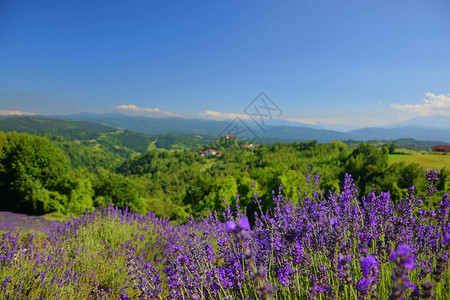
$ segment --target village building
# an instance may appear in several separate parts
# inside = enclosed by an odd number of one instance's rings
[[[205,157],[220,156],[222,153],[222,151],[214,149],[206,149],[208,150],[199,151],[198,154]]]
[[[450,146],[446,145],[439,145],[432,147],[432,151],[435,152],[437,152],[450,153]]]

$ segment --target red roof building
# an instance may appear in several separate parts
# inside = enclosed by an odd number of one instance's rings
[[[450,153],[450,146],[444,145],[439,145],[432,147],[432,151],[435,152],[439,152]]]
[[[198,153],[202,156],[209,157],[219,155],[223,154],[222,153],[222,151],[214,149],[206,149],[208,150],[199,151]]]

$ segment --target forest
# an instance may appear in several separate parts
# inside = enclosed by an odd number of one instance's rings
[[[184,222],[188,215],[199,216],[211,211],[223,211],[227,205],[246,207],[250,217],[257,208],[253,200],[253,190],[257,191],[263,205],[269,209],[273,206],[272,195],[281,187],[294,203],[308,192],[310,185],[304,177],[320,177],[320,189],[330,192],[340,192],[340,184],[347,174],[351,173],[362,195],[373,191],[389,191],[394,202],[404,196],[408,188],[415,186],[420,190],[425,190],[427,183],[423,176],[425,169],[418,164],[388,163],[389,152],[395,151],[395,143],[365,143],[334,141],[326,144],[314,141],[285,144],[281,143],[263,144],[247,149],[244,141],[177,134],[157,136],[150,136],[130,131],[117,130],[106,126],[86,127],[86,123],[62,121],[49,120],[38,131],[36,125],[24,124],[20,131],[32,132],[0,132],[0,210],[39,215],[51,214],[70,215],[79,215],[110,204],[122,209],[128,207],[140,213],[152,212],[159,216]],[[442,167],[437,188],[442,194],[447,192],[450,179],[450,171]],[[213,157],[203,157],[197,152],[204,149],[220,149],[223,154]],[[51,132],[45,131],[45,126],[58,129]]]

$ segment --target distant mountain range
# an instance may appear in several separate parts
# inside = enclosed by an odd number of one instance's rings
[[[432,128],[449,129],[450,127],[450,116],[434,115],[436,116],[426,117],[417,117],[400,123],[396,125],[390,127],[397,127],[408,126],[426,128]]]
[[[323,129],[317,126],[312,126],[304,124],[298,125],[293,125],[297,123],[288,122],[292,125],[271,125],[266,127],[264,132],[251,121],[244,121],[249,128],[259,137],[292,141],[318,140],[320,142],[329,142],[333,140],[357,140],[361,141],[376,140],[391,140],[403,138],[410,138],[418,140],[439,141],[450,143],[450,117],[438,116],[427,118],[419,118],[398,124],[397,126],[364,128],[345,132]],[[112,127],[126,129],[148,134],[162,134],[173,133],[198,134],[216,136],[221,134],[231,121],[218,121],[202,119],[136,117],[123,115],[118,113],[99,114],[85,113],[61,116],[54,116],[54,118],[60,118],[74,120],[83,120],[108,125]]]
[[[450,117],[439,117],[435,118],[419,118],[415,121],[407,121],[396,126],[364,128],[345,132],[323,129],[319,127],[304,124],[298,125],[268,125],[263,131],[250,120],[244,120],[244,126],[258,137],[259,141],[274,142],[288,142],[314,140],[321,142],[329,142],[333,140],[356,140],[360,141],[379,140],[393,140],[405,138],[427,141],[438,141],[444,143],[450,143]],[[123,115],[118,113],[97,114],[91,113],[78,113],[80,114],[33,117],[8,117],[3,119],[14,119],[14,126],[12,122],[0,122],[0,130],[11,129],[11,126],[19,128],[24,119],[30,118],[35,119],[44,118],[48,120],[59,120],[75,121],[78,126],[86,122],[98,124],[89,128],[88,132],[93,131],[111,131],[111,128],[128,130],[149,135],[182,134],[217,137],[225,132],[231,121],[218,121],[202,119],[189,119],[176,117],[156,118]],[[30,126],[42,126],[42,121]],[[70,125],[66,124],[66,130],[70,131]],[[47,124],[51,129],[51,123]]]

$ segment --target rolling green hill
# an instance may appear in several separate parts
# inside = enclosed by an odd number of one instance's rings
[[[69,140],[95,139],[102,133],[114,132],[116,129],[102,124],[82,121],[71,121],[37,117],[7,117],[3,118],[0,118],[0,131],[11,132],[12,131],[43,135],[45,134],[60,135]]]
[[[40,135],[45,135],[52,139],[58,139],[54,136],[61,136],[67,141],[77,141],[84,145],[100,147],[119,154],[128,157],[134,152],[145,152],[152,143],[158,148],[173,149],[195,149],[202,145],[212,143],[218,138],[213,136],[178,133],[151,135],[133,131],[114,128],[110,126],[93,122],[72,120],[64,120],[52,118],[34,117],[6,117],[0,119],[0,131],[9,132],[21,132]]]

